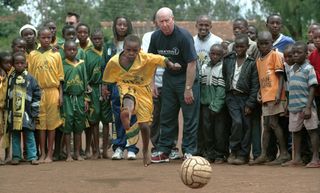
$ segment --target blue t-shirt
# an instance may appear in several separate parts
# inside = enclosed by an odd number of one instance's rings
[[[177,26],[174,26],[173,34],[165,36],[161,30],[157,30],[152,34],[148,52],[150,53],[159,54],[164,56],[168,58],[171,62],[175,63],[179,63],[182,67],[179,71],[173,71],[167,68],[166,67],[166,71],[173,75],[176,74],[182,74],[186,72],[187,66],[188,63],[197,60],[197,55],[196,51],[194,47],[194,43],[193,38],[190,33],[186,30]]]
[[[280,34],[279,38],[273,43],[273,47],[276,48],[277,48],[278,51],[282,53],[283,53],[286,47],[291,44],[294,44],[295,42],[291,37],[283,35],[284,34]]]

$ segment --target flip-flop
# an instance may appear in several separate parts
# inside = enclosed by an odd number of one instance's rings
[[[287,162],[286,162],[280,165],[284,167],[290,166],[288,167],[297,167],[306,165],[302,162],[297,162],[292,160]]]
[[[319,168],[320,167],[320,163],[319,162],[317,163],[311,162],[309,163],[304,167],[309,168]]]

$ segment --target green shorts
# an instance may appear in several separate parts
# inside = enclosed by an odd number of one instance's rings
[[[61,114],[64,121],[63,127],[61,128],[62,132],[69,134],[69,133],[73,132],[77,134],[82,132],[85,128],[85,123],[86,119],[84,110],[85,110],[84,100],[84,96],[74,96],[65,94],[63,98],[63,105]]]
[[[112,122],[112,115],[110,99],[100,101],[100,91],[98,86],[93,86],[92,89],[92,91],[89,96],[90,96],[90,103],[88,117],[88,121],[91,123],[97,123],[100,121],[105,124],[106,123]]]

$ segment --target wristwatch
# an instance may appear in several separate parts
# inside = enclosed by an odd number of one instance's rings
[[[186,86],[185,89],[188,90],[192,89],[192,87],[190,86]]]

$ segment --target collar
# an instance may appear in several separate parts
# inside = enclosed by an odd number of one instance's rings
[[[273,42],[273,46],[274,46],[279,43],[283,36],[284,35],[280,33],[279,37]]]
[[[207,36],[202,39],[198,36],[200,35],[197,35],[197,37],[200,41],[205,42],[212,36],[212,34],[210,31]]]

